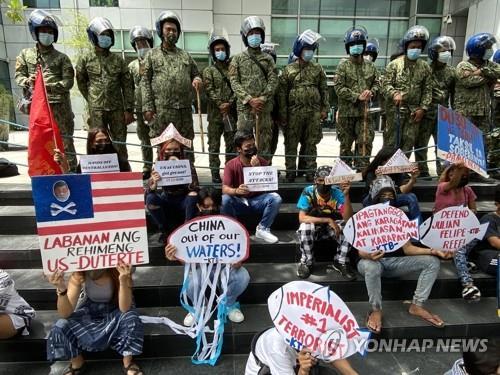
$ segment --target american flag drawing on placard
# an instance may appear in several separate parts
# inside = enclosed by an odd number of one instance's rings
[[[75,271],[115,267],[120,262],[135,264],[145,264],[149,262],[142,173],[134,172],[93,174],[37,176],[32,178],[32,189],[44,272],[51,273],[58,269],[65,271]]]

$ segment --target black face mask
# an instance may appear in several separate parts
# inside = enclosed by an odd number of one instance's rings
[[[329,185],[321,184],[316,184],[316,188],[317,192],[321,195],[325,195],[329,193],[330,193],[331,189]]]
[[[116,152],[112,144],[110,143],[104,144],[100,143],[95,145],[94,148],[96,154],[105,154],[114,153]]]
[[[458,187],[465,187],[469,182],[469,176],[463,176],[460,181],[458,185]]]
[[[181,157],[181,152],[179,151],[175,152],[169,152],[164,154],[164,158],[165,160],[169,160],[172,157],[177,157],[175,158],[180,159]]]
[[[215,215],[219,213],[219,210],[215,209],[200,209],[200,215],[203,216],[211,215]]]
[[[257,154],[257,149],[254,145],[254,147],[244,150],[243,149],[243,154],[246,158],[250,159],[251,158],[255,155]]]

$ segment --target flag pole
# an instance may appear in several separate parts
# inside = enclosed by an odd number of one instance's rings
[[[57,141],[54,130],[54,121],[52,110],[50,104],[48,100],[48,96],[41,66],[40,62],[37,66],[37,74],[40,74],[43,88],[43,92],[45,101],[47,103],[47,107],[49,115],[49,120],[51,125],[52,131],[52,137],[54,142],[55,148],[58,148]]]

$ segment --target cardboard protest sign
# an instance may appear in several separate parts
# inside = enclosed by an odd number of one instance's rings
[[[341,159],[336,159],[332,167],[332,170],[329,176],[325,177],[325,184],[328,185],[338,184],[347,182],[358,181],[362,181],[362,173],[357,173],[351,168]]]
[[[192,183],[192,179],[190,161],[188,160],[165,160],[161,161],[157,161],[154,166],[154,170],[160,174],[161,178],[158,182],[158,186],[167,186],[188,184]]]
[[[387,162],[385,165],[378,167],[376,172],[381,174],[385,174],[404,173],[410,172],[415,169],[419,165],[416,163],[412,163],[401,149],[398,149],[394,154]]]
[[[116,153],[110,154],[85,155],[81,155],[80,160],[81,172],[85,174],[86,173],[95,173],[116,172],[120,172],[118,157]]]
[[[244,178],[244,184],[248,186],[249,191],[253,192],[268,191],[274,191],[278,189],[278,172],[276,167],[267,166],[265,167],[247,167],[243,168]]]
[[[150,139],[151,146],[155,146],[165,142],[170,139],[174,139],[186,147],[191,148],[192,146],[192,141],[188,139],[183,137],[178,131],[172,123],[170,123],[160,136]]]
[[[144,193],[141,173],[125,172],[82,175],[61,175],[37,176],[32,178],[32,189],[44,273],[52,273],[58,270],[72,272],[115,267],[120,262],[132,264],[147,264],[149,260],[147,234],[144,205]]]
[[[439,105],[438,108],[438,135],[437,156],[453,163],[459,162],[463,162],[466,167],[485,177],[489,177],[486,171],[486,157],[482,132],[469,120],[455,111]]]
[[[440,210],[420,225],[419,230],[421,242],[427,246],[436,249],[448,251],[454,251],[466,245],[475,239],[482,239],[488,228],[488,223],[481,224],[474,213],[469,208],[462,206],[454,206]]]
[[[191,220],[176,229],[169,237],[168,242],[176,246],[177,250],[176,257],[180,260],[187,263],[237,263],[245,260],[249,255],[249,249],[250,245],[249,234],[243,225],[233,218],[221,215],[209,215]]]
[[[373,252],[381,250],[388,252],[396,251],[412,238],[419,239],[418,223],[417,219],[410,221],[404,212],[398,208],[390,206],[389,204],[380,203],[366,207],[361,210],[348,220],[343,230],[346,240],[356,249],[367,252]]]
[[[357,352],[363,354],[365,350],[365,344],[371,334],[366,330],[360,329],[354,316],[344,302],[333,292],[328,287],[306,281],[294,281],[286,284],[271,294],[268,299],[268,309],[274,324],[279,333],[291,347],[299,351],[303,348],[307,348],[312,351],[312,356],[328,362],[339,359],[346,358]]]

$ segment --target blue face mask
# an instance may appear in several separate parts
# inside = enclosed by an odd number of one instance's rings
[[[349,47],[349,54],[352,55],[361,55],[363,52],[363,45],[359,44],[355,45],[353,45]]]
[[[302,55],[302,59],[307,62],[311,61],[314,55],[314,51],[312,50],[303,50]]]
[[[39,41],[42,45],[47,47],[51,45],[54,41],[54,35],[53,35],[49,33],[44,33],[40,32],[38,35],[38,39]]]
[[[215,54],[216,59],[219,61],[225,61],[226,59],[226,52],[224,51],[216,51]]]
[[[98,46],[104,49],[107,49],[111,47],[112,43],[112,39],[110,36],[104,35],[99,35],[98,38]]]
[[[493,55],[494,54],[493,49],[487,49],[484,54],[483,56],[483,60],[489,60]]]
[[[248,40],[248,44],[251,48],[255,48],[259,47],[262,41],[261,35],[259,34],[253,34],[249,36],[248,35],[247,42]]]
[[[408,49],[407,51],[407,55],[408,59],[413,61],[418,59],[421,55],[421,51],[422,52],[420,48],[415,48],[413,49]]]

